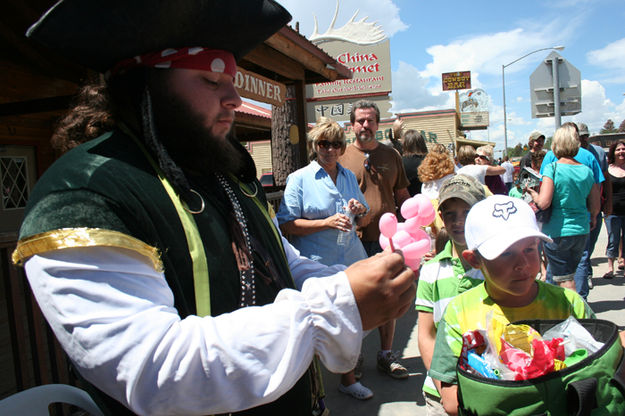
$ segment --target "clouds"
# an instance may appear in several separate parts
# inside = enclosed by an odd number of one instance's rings
[[[588,124],[592,132],[598,132],[608,118],[619,124],[625,117],[625,42],[622,29],[623,12],[617,7],[623,0],[557,0],[553,2],[526,0],[521,4],[517,2],[501,2],[496,6],[460,15],[448,15],[448,11],[465,5],[457,0],[442,2],[423,2],[380,0],[340,0],[340,8],[335,27],[343,26],[359,9],[358,20],[368,16],[370,22],[377,21],[391,40],[391,55],[393,72],[392,111],[396,113],[451,108],[455,105],[452,92],[442,92],[441,73],[471,70],[473,88],[483,88],[490,97],[490,125],[488,131],[474,131],[469,134],[474,138],[493,141],[499,144],[497,151],[502,149],[503,135],[502,65],[506,65],[505,74],[508,144],[525,143],[530,132],[538,128],[551,136],[555,123],[553,118],[531,119],[529,77],[533,71],[550,52],[548,48],[563,44],[567,48],[559,53],[580,70],[582,78],[582,113],[571,117],[563,117],[562,121],[582,121]],[[300,33],[306,36],[312,34],[315,14],[319,22],[319,32],[327,31],[336,9],[336,0],[277,0],[294,14],[294,21],[300,21]]]
[[[422,76],[420,71],[415,66],[400,60],[398,69],[392,72],[392,79],[393,85],[392,100],[393,106],[390,110],[395,113],[402,112],[412,112],[420,110],[435,109],[443,107],[448,108],[449,102],[449,98],[447,92],[443,95],[440,94],[434,95],[428,87],[430,80]]]
[[[573,117],[573,121],[587,123],[591,134],[598,133],[608,119],[612,119],[617,127],[625,118],[625,99],[619,106],[606,97],[606,89],[599,81],[582,80],[582,110],[583,112]]]
[[[625,83],[625,37],[609,44],[603,48],[591,51],[587,53],[587,58],[590,64],[593,65],[603,67],[605,71],[608,74],[604,82],[611,83]]]

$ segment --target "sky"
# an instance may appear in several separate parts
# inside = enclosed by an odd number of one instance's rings
[[[525,144],[532,130],[539,130],[549,137],[556,130],[554,117],[532,119],[529,77],[551,51],[536,52],[508,66],[511,62],[537,49],[564,46],[558,53],[581,72],[582,110],[578,115],[561,117],[561,122],[571,121],[587,123],[591,134],[598,133],[608,119],[612,120],[617,128],[625,118],[625,7],[624,0],[575,0],[475,1],[371,0],[340,0],[339,13],[335,27],[343,26],[358,10],[357,20],[367,17],[367,22],[378,22],[390,40],[392,80],[392,113],[455,108],[455,100],[453,91],[442,91],[441,73],[471,70],[471,88],[482,88],[489,96],[489,129],[467,132],[469,138],[496,142],[496,154],[503,149],[504,137],[502,81],[502,65],[505,65],[505,83],[508,145]],[[277,0],[293,15],[292,26],[298,21],[300,33],[308,38],[313,32],[315,16],[319,22],[319,32],[323,33],[329,26],[336,9],[336,0]]]

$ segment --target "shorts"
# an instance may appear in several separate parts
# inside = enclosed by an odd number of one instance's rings
[[[426,392],[422,392],[426,403],[426,412],[427,416],[447,416],[447,412],[445,411],[443,406],[441,402],[441,398],[433,395]]]
[[[557,237],[552,237],[553,243],[544,242],[544,249],[548,260],[547,269],[547,281],[551,283],[553,282],[557,283],[574,280],[574,276],[579,262],[585,249],[588,233],[581,235]]]

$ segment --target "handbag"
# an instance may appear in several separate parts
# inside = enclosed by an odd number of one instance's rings
[[[553,200],[547,209],[543,209],[539,208],[537,204],[533,200],[529,204],[535,214],[537,222],[544,224],[548,223],[550,220],[552,212]],[[554,188],[555,186],[555,178],[556,174],[557,162],[553,162],[553,174]]]
[[[566,368],[532,379],[518,381],[491,379],[468,373],[457,365],[459,414],[464,415],[504,415],[511,416],[534,415],[625,415],[625,375],[624,350],[621,344],[617,326],[613,322],[596,319],[581,319],[577,321],[594,336],[595,340],[605,343],[603,347],[597,352]],[[541,333],[561,322],[557,320],[527,320],[516,324],[528,324]]]

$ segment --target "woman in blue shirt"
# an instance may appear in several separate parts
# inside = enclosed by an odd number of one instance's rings
[[[363,246],[355,232],[355,225],[352,221],[360,225],[368,211],[368,207],[354,174],[340,165],[336,160],[345,152],[346,144],[344,129],[329,118],[321,118],[309,134],[313,152],[313,160],[309,165],[294,172],[288,176],[286,186],[277,217],[281,230],[302,255],[327,265],[340,264],[349,265],[367,257]],[[341,376],[340,391],[359,399],[367,399],[373,396],[372,391],[357,382],[353,371]]]
[[[573,126],[565,124],[555,132],[552,145],[557,161],[542,165],[542,182],[539,193],[530,188],[526,188],[539,208],[544,210],[551,206],[552,212],[549,221],[543,224],[542,231],[553,239],[553,243],[545,243],[544,246],[548,261],[547,270],[547,281],[575,290],[574,274],[584,249],[587,235],[595,225],[595,220],[599,210],[598,186],[595,186],[593,174],[591,169],[575,160],[580,144],[577,131]]]

